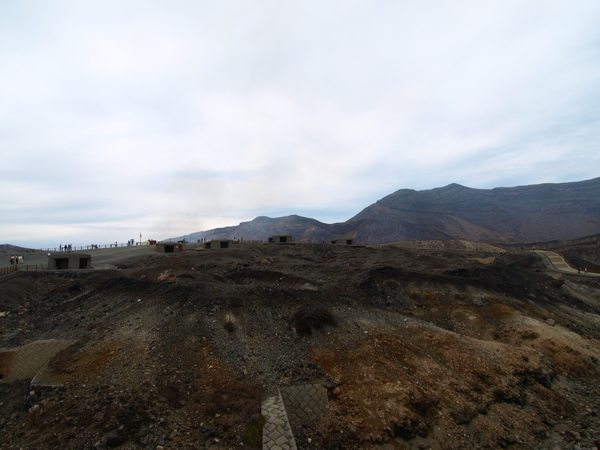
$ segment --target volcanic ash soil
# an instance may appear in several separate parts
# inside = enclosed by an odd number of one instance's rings
[[[534,253],[408,249],[391,246],[349,247],[316,244],[278,245],[240,244],[228,250],[191,250],[177,254],[146,253],[115,262],[116,269],[87,272],[24,273],[0,283],[0,348],[13,350],[38,341],[67,340],[74,343],[51,359],[40,375],[53,386],[30,384],[30,380],[10,380],[10,355],[0,357],[4,373],[0,385],[0,448],[249,448],[260,448],[261,401],[276,392],[278,386],[321,383],[328,388],[329,410],[316,422],[293,426],[298,448],[444,448],[600,448],[599,338],[600,287],[597,281],[548,272]]]

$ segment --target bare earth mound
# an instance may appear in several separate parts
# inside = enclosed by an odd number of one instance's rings
[[[11,358],[0,359],[3,372],[0,382],[0,448],[160,448],[260,448],[260,404],[280,386],[321,383],[328,389],[329,409],[318,421],[292,426],[298,448],[575,448],[594,448],[600,437],[598,382],[600,373],[600,286],[597,279],[548,272],[534,253],[511,253],[465,243],[409,250],[398,246],[346,247],[321,244],[273,245],[238,245],[231,249],[164,254],[145,251],[121,261],[110,260],[115,269],[88,272],[25,273],[0,283],[0,348],[7,350],[50,339],[76,342],[52,358],[39,378],[55,387],[11,379]]]

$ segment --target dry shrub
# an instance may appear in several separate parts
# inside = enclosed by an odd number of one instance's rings
[[[319,305],[310,304],[302,307],[297,311],[292,318],[294,328],[297,334],[302,335],[311,335],[313,330],[319,330],[327,326],[336,326],[337,324],[335,318],[329,309]]]

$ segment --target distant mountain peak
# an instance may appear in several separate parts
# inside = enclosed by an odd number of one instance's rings
[[[210,239],[240,237],[249,240],[266,240],[271,236],[279,234],[291,234],[295,242],[329,242],[335,238],[350,237],[357,243],[367,244],[406,240],[447,239],[462,239],[490,243],[520,243],[575,239],[600,233],[600,178],[580,182],[519,186],[510,188],[476,189],[453,183],[443,187],[427,190],[401,189],[373,203],[344,223],[328,224],[294,214],[277,218],[262,216],[235,226],[195,233],[190,236]]]
[[[446,190],[459,189],[467,189],[469,190],[474,189],[456,183],[450,183],[452,184],[448,184],[448,185],[438,189]]]

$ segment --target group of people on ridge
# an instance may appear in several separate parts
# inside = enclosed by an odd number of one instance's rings
[[[23,264],[23,255],[11,255],[10,258],[10,265],[21,264]]]

